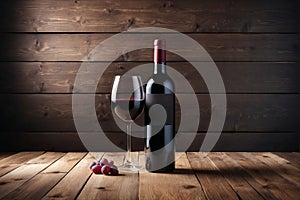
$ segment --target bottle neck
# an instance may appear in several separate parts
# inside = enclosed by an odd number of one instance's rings
[[[166,65],[167,64],[163,63],[154,62],[154,74],[166,74]]]
[[[166,74],[166,53],[165,46],[154,45],[154,74]]]

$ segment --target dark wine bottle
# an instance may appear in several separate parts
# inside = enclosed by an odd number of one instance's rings
[[[151,172],[172,172],[175,168],[175,149],[173,140],[175,135],[175,105],[174,84],[170,77],[166,74],[166,52],[165,47],[166,45],[165,40],[154,40],[154,72],[148,81],[146,87],[145,113],[146,131],[145,151],[146,153],[146,169]],[[160,120],[161,116],[161,112],[164,108],[166,116],[166,121]],[[151,110],[152,107],[159,105],[158,110]]]

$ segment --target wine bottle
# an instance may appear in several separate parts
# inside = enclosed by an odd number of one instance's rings
[[[166,74],[166,52],[165,48],[166,44],[165,40],[154,40],[154,72],[148,81],[146,87],[145,113],[146,131],[145,151],[146,155],[146,169],[151,172],[172,172],[175,168],[175,150],[174,146],[175,126],[175,105],[174,84],[170,77]],[[162,117],[160,116],[164,108],[166,114],[165,121],[160,120],[156,120]],[[151,107],[159,105],[160,110],[153,109],[151,113]]]

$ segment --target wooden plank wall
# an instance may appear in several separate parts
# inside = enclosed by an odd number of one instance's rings
[[[297,0],[253,0],[249,1],[235,0],[215,0],[205,1],[187,0],[183,1],[139,0],[34,0],[22,1],[0,1],[0,90],[1,150],[57,150],[62,151],[85,150],[77,135],[73,120],[71,96],[75,77],[84,57],[99,43],[114,34],[134,28],[151,26],[168,28],[183,32],[197,41],[208,51],[214,60],[224,80],[225,87],[228,94],[228,108],[224,131],[214,150],[220,151],[299,151],[299,125],[299,5]],[[114,74],[126,72],[125,71],[137,65],[152,61],[152,49],[146,49],[128,53],[117,60],[106,70],[100,81],[96,97],[97,116],[103,129],[114,143],[125,148],[125,136],[112,120],[109,104],[109,94]],[[168,64],[184,75],[190,82],[197,94],[201,112],[201,121],[199,125],[199,133],[189,150],[198,150],[207,129],[211,113],[209,95],[201,77],[190,64],[173,54],[168,54]],[[135,149],[143,149],[142,141],[134,138],[133,143]],[[187,129],[182,135],[182,139],[189,133]]]

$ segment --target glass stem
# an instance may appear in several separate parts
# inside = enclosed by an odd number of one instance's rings
[[[127,123],[126,127],[127,131],[127,150],[126,163],[132,163],[131,152],[131,123]]]

